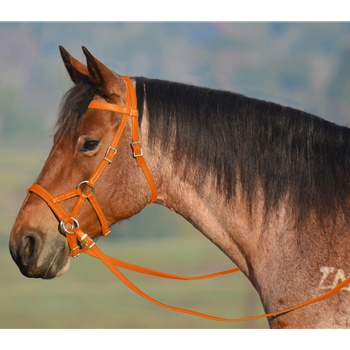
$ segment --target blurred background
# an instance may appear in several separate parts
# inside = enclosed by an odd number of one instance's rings
[[[59,54],[58,45],[62,45],[78,59],[83,60],[81,45],[86,46],[92,54],[119,74],[164,79],[227,90],[301,109],[342,125],[350,124],[349,98],[350,84],[350,23],[315,22],[311,23],[279,22],[118,22],[0,22],[0,240],[0,328],[231,328],[268,328],[267,320],[239,323],[219,323],[163,309],[142,299],[124,286],[99,262],[83,255],[73,261],[69,273],[56,279],[47,281],[28,279],[22,276],[10,256],[8,249],[9,234],[28,187],[34,182],[43,165],[52,145],[52,132],[62,96],[72,85]],[[151,205],[138,215],[114,226],[111,235],[98,243],[103,251],[122,260],[163,271],[191,276],[213,272],[233,267],[231,261],[181,217],[159,206]],[[258,295],[250,284],[240,273],[211,280],[192,282],[176,282],[126,273],[136,285],[160,301],[176,306],[230,318],[250,316],[264,313]]]

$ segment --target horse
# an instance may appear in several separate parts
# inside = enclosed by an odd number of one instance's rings
[[[314,298],[344,281],[350,272],[350,204],[350,129],[305,112],[271,102],[250,98],[238,93],[143,77],[122,77],[112,71],[83,47],[86,63],[82,63],[60,46],[63,62],[74,85],[64,96],[55,129],[52,149],[35,183],[29,190],[16,219],[10,237],[10,254],[24,276],[35,278],[51,279],[68,272],[73,249],[84,246],[91,247],[100,236],[109,234],[108,227],[139,212],[152,202],[166,207],[185,218],[235,263],[256,289],[266,313],[289,308]],[[268,318],[270,328],[347,328],[350,324],[350,289],[346,286],[328,299]],[[85,232],[73,248],[67,241],[69,233]],[[134,102],[129,99],[134,88]]]

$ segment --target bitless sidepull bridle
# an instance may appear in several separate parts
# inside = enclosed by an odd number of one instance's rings
[[[133,155],[139,167],[141,167],[148,182],[152,193],[150,203],[154,202],[157,197],[157,191],[155,183],[143,156],[141,144],[139,137],[138,113],[135,89],[130,78],[122,76],[127,85],[127,96],[125,106],[105,102],[93,101],[89,104],[88,109],[108,110],[122,115],[121,122],[111,143],[106,152],[105,156],[89,180],[82,181],[77,185],[76,189],[54,197],[39,184],[34,184],[26,191],[37,194],[46,202],[59,220],[61,231],[65,233],[70,249],[70,257],[76,257],[82,252],[99,259],[126,285],[139,295],[160,306],[173,310],[213,320],[227,322],[236,322],[247,321],[280,315],[327,298],[334,294],[350,283],[350,277],[328,292],[318,297],[287,309],[262,315],[244,318],[230,319],[213,316],[161,303],[147,295],[126,278],[116,266],[137,272],[164,278],[180,280],[197,280],[215,277],[239,271],[240,269],[236,268],[207,275],[195,277],[184,277],[160,272],[128,263],[111,257],[104,254],[90,237],[80,229],[79,223],[76,218],[86,200],[88,200],[95,212],[100,222],[103,236],[107,236],[110,232],[105,216],[94,194],[95,184],[105,169],[112,161],[117,152],[117,146],[124,130],[129,117],[131,118],[132,138],[131,146]],[[69,215],[64,210],[59,203],[78,196],[77,201]],[[81,189],[89,186],[90,192],[86,193]]]

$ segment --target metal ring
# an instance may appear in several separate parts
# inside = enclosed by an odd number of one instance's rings
[[[94,186],[90,186],[88,183],[90,182],[87,180],[80,182],[76,187],[76,189],[78,189],[82,186],[81,185],[85,184],[89,187],[90,187],[93,194],[95,192],[95,188]]]
[[[68,234],[74,234],[74,231],[69,231],[66,227],[65,225],[66,225],[63,220],[61,221],[60,222],[60,226],[63,231]],[[73,230],[75,227],[80,228],[80,225],[76,218],[71,217],[71,219],[73,222],[71,224],[71,230]]]

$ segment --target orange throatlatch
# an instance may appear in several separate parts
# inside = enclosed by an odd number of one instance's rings
[[[151,191],[151,196],[150,203],[154,202],[157,197],[157,190],[154,181],[143,156],[138,130],[138,113],[135,89],[130,79],[124,76],[123,78],[127,85],[128,89],[128,93],[125,106],[118,105],[105,102],[93,101],[89,104],[88,108],[99,109],[106,110],[122,114],[122,118],[121,123],[110,145],[107,150],[104,158],[89,180],[83,181],[77,185],[76,189],[58,196],[54,197],[39,184],[34,184],[26,191],[35,193],[41,197],[48,205],[60,221],[60,227],[65,234],[70,248],[70,256],[75,257],[79,255],[81,251],[86,254],[99,259],[126,285],[136,293],[150,301],[160,306],[176,311],[217,321],[228,322],[237,322],[254,320],[269,317],[277,316],[325,299],[331,296],[350,283],[350,277],[328,292],[320,296],[290,308],[262,315],[250,317],[230,319],[213,316],[186,309],[171,306],[160,302],[149,296],[133,284],[118,268],[119,267],[141,273],[164,278],[180,280],[198,280],[216,277],[239,271],[240,269],[236,268],[207,275],[195,277],[184,277],[160,272],[135,265],[113,258],[104,254],[90,237],[80,229],[79,221],[76,218],[85,200],[88,200],[95,211],[100,222],[103,236],[107,236],[110,232],[108,226],[107,221],[94,195],[94,187],[96,182],[108,164],[110,164],[117,151],[117,146],[126,124],[129,117],[131,118],[132,128],[132,140],[131,144],[133,151],[133,155],[139,165],[142,169],[149,184]],[[78,197],[77,201],[69,216],[60,205],[60,202],[74,197]],[[80,189],[84,184],[91,188],[90,193],[86,194]],[[66,225],[70,225],[69,229]]]

